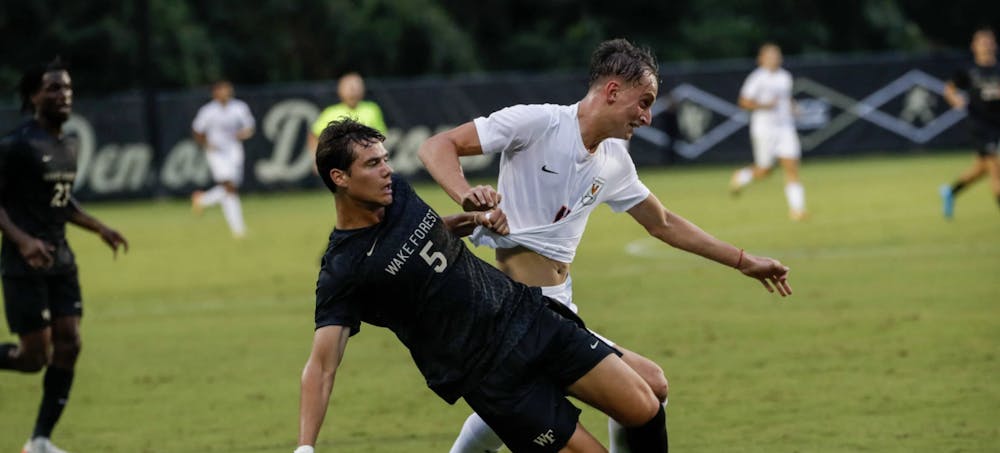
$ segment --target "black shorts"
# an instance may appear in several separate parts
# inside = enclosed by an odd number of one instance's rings
[[[971,127],[971,133],[974,146],[978,155],[982,157],[997,156],[1000,152],[1000,127],[981,124],[976,124]]]
[[[7,321],[10,329],[13,333],[22,334],[35,331],[49,326],[52,319],[69,316],[82,316],[82,299],[77,273],[70,274],[17,276],[4,276],[2,280],[4,303]]]
[[[552,310],[542,310],[524,337],[499,366],[485,377],[478,388],[463,397],[473,410],[496,432],[512,452],[556,452],[564,447],[575,431],[580,411],[567,398],[567,388],[592,369],[609,354],[622,354],[574,321]]]

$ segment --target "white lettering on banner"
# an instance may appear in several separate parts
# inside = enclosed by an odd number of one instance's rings
[[[192,139],[184,139],[177,143],[168,153],[163,161],[160,171],[160,183],[168,190],[178,190],[190,184],[202,187],[208,185],[211,180],[210,169],[204,156],[204,152]]]
[[[308,133],[312,124],[320,113],[315,104],[299,99],[291,99],[277,103],[268,111],[263,122],[263,134],[274,143],[270,159],[261,159],[255,163],[255,175],[258,182],[265,185],[282,182],[295,182],[311,176],[314,163],[313,157],[304,138]],[[303,143],[300,149],[294,149],[295,143]]]
[[[152,147],[144,143],[107,143],[98,148],[98,138],[91,123],[81,115],[73,114],[64,127],[67,132],[75,134],[79,140],[77,180],[73,190],[88,190],[101,195],[140,191],[150,186],[154,175]],[[277,103],[267,111],[262,122],[262,132],[273,144],[270,153],[261,155],[253,164],[255,181],[263,187],[278,184],[298,183],[312,176],[314,157],[307,147],[306,134],[320,111],[315,104],[301,99],[288,99]],[[159,171],[159,182],[165,190],[174,192],[193,186],[207,186],[211,181],[211,174],[202,150],[190,138],[180,138],[163,157]],[[385,146],[390,154],[390,165],[401,175],[410,176],[422,170],[423,166],[418,156],[419,147],[433,134],[427,126],[417,126],[409,129],[392,128],[388,131]],[[466,171],[478,171],[489,167],[495,155],[463,157],[461,164]],[[434,134],[451,129],[452,125],[444,125],[437,128]]]
[[[74,191],[79,190],[85,183],[90,160],[96,146],[96,137],[93,128],[90,124],[84,117],[77,114],[72,114],[63,127],[64,133],[69,134],[76,135],[78,139],[77,169],[76,182],[74,186]]]
[[[74,114],[64,126],[64,131],[74,134],[78,137],[79,143],[77,162],[78,167],[76,188],[78,189],[85,186],[96,193],[104,194],[141,190],[148,179],[152,161],[152,151],[148,145],[142,143],[124,144],[108,144],[96,150],[96,135],[91,125],[84,117]]]
[[[397,173],[408,176],[416,173],[424,168],[418,156],[419,147],[431,136],[430,128],[423,126],[418,126],[407,130],[403,130],[396,128],[390,128],[384,145],[389,152],[390,158],[389,164]],[[464,157],[460,161],[463,169],[467,171],[477,171],[487,168],[493,161],[497,155],[480,155]],[[434,133],[440,133],[452,129],[453,125],[443,125],[438,127]]]
[[[148,179],[148,174],[152,158],[152,151],[148,145],[140,143],[133,143],[123,145],[109,144],[100,148],[91,162],[89,183],[90,187],[95,193],[104,194],[119,192],[128,192],[140,190]]]

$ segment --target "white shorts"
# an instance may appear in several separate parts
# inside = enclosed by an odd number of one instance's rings
[[[755,165],[759,168],[771,168],[774,164],[776,158],[791,159],[801,159],[801,151],[799,139],[796,130],[793,128],[783,127],[774,129],[755,131],[751,132],[754,160]]]
[[[563,284],[552,286],[540,287],[543,295],[568,307],[574,313],[578,313],[578,308],[572,301],[572,277],[568,275]],[[608,345],[614,347],[615,343],[591,329],[587,329],[592,333]]]
[[[231,182],[239,187],[243,179],[244,153],[242,147],[229,147],[227,148],[217,148],[208,150],[205,155],[213,177],[213,180],[218,183],[227,182]]]

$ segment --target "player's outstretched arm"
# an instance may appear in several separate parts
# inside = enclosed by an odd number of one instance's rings
[[[500,195],[490,185],[471,187],[465,177],[459,159],[463,156],[479,155],[484,154],[474,122],[468,122],[453,129],[432,136],[422,144],[418,151],[418,155],[430,174],[453,200],[461,205],[465,211],[483,211],[491,209],[500,203]]]
[[[483,212],[468,212],[447,216],[443,218],[446,228],[454,234],[460,237],[464,237],[472,234],[476,227],[482,226],[501,235],[505,235],[509,234],[509,228],[505,214],[500,208],[496,208],[489,211]]]
[[[650,194],[645,200],[628,210],[629,214],[646,229],[649,234],[672,246],[737,269],[746,275],[761,281],[767,290],[771,292],[777,291],[782,297],[791,294],[791,288],[787,281],[789,268],[770,258],[757,257],[747,253],[743,250],[716,238],[682,217],[667,210],[654,195]]]
[[[70,222],[80,227],[98,234],[103,241],[113,250],[114,257],[116,258],[119,246],[123,248],[124,253],[128,253],[128,243],[124,236],[117,231],[109,227],[87,213],[74,198],[70,198],[70,205],[72,212],[69,218]]]
[[[350,327],[332,325],[322,327],[316,330],[310,356],[304,368],[301,379],[301,387],[298,448],[295,452],[304,453],[311,453],[324,419],[334,383],[336,372],[342,360],[350,334]]]

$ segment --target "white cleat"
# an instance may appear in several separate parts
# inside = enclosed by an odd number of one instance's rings
[[[53,444],[49,438],[42,437],[38,437],[28,441],[22,449],[22,453],[69,453],[57,447]]]

